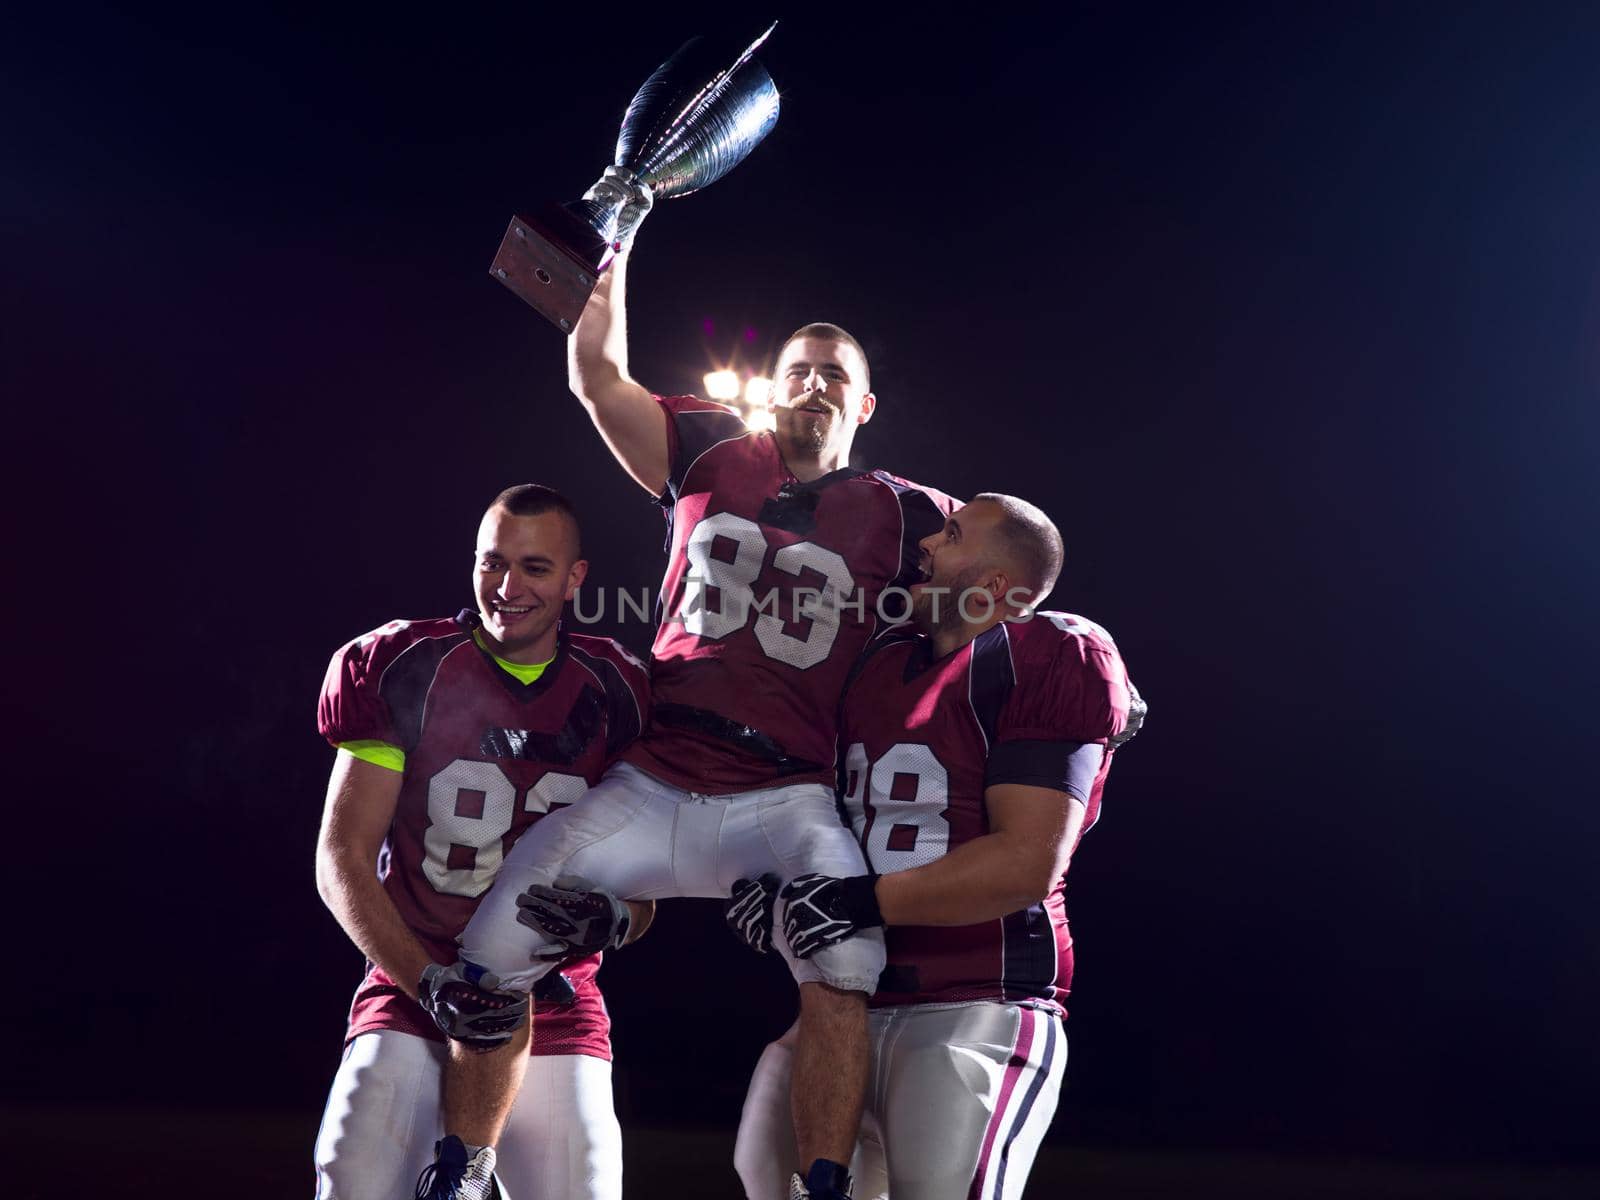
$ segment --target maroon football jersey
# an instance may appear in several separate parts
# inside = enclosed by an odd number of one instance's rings
[[[535,682],[523,685],[471,637],[477,616],[468,610],[455,619],[392,622],[338,650],[330,664],[319,705],[319,729],[331,744],[374,739],[398,746],[406,755],[398,806],[378,865],[383,884],[405,923],[437,962],[455,961],[456,940],[516,839],[549,809],[577,801],[638,733],[647,717],[648,693],[643,664],[609,639],[562,633],[556,657]],[[576,1002],[562,1006],[538,1004],[533,1054],[584,1054],[609,1059],[609,1019],[596,982],[598,955],[564,969],[577,990]],[[371,963],[352,1004],[347,1037],[377,1029],[395,1029],[442,1041],[432,1019]]]
[[[933,661],[931,640],[902,626],[877,638],[844,698],[842,727],[844,804],[871,868],[880,875],[924,865],[989,831],[985,787],[1013,782],[1067,791],[1086,805],[1084,833],[1096,822],[1111,755],[1105,744],[1127,724],[1129,680],[1112,638],[1096,624],[1066,613],[1039,613],[1031,621],[998,624],[947,657]],[[991,999],[1038,1004],[1063,1012],[1073,964],[1062,878],[1042,903],[997,920],[964,927],[893,926],[886,929],[888,962],[872,1002],[875,1006]]]
[[[884,473],[842,469],[805,484],[788,471],[771,432],[753,432],[733,410],[692,397],[658,398],[668,417],[670,468],[665,504],[669,504],[669,554],[651,663],[652,716],[644,735],[627,754],[628,761],[678,787],[720,795],[793,781],[833,783],[838,701],[852,664],[879,627],[879,600],[892,621],[905,618],[910,598],[883,595],[885,589],[908,580],[918,558],[917,542],[938,530],[956,502],[945,494]]]

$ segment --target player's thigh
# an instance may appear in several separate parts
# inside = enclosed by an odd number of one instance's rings
[[[433,1160],[433,1145],[440,1135],[440,1096],[445,1047],[403,1032],[385,1030],[359,1035],[348,1044],[331,1088],[315,1148],[318,1200],[391,1200],[413,1193],[419,1173]]]
[[[885,1148],[881,1128],[875,1115],[869,1111],[863,1113],[858,1133],[857,1147],[850,1165],[853,1200],[891,1200]]]
[[[546,884],[562,873],[578,873],[612,891],[633,899],[670,881],[670,860],[662,830],[670,833],[673,811],[683,792],[626,763],[619,763],[576,802],[547,814],[522,835],[507,854],[492,891],[501,890],[501,884],[509,885],[518,893],[531,884]]]
[[[1067,1064],[1067,1042],[1064,1027],[1058,1018],[1035,1010],[1029,1010],[1035,1021],[1035,1036],[1039,1041],[1028,1056],[1029,1066],[1019,1071],[1016,1085],[991,1120],[992,1140],[980,1166],[982,1174],[973,1193],[977,1200],[1021,1200],[1041,1143],[1056,1113]]]
[[[1002,1003],[955,1006],[919,1006],[873,1013],[875,1071],[868,1097],[883,1133],[893,1200],[1009,1200],[1020,1196],[1040,1141],[1054,1113],[1067,1058],[1061,1021],[1047,1012]]]
[[[831,789],[819,784],[799,784],[750,794],[739,810],[752,814],[755,828],[749,835],[740,829],[740,845],[723,848],[729,860],[723,872],[749,874],[747,868],[767,863],[766,869],[776,868],[786,879],[811,872],[843,877],[867,874],[867,865],[854,835],[841,822]],[[753,861],[747,864],[736,860],[749,856]],[[724,881],[731,887],[732,877]]]
[[[853,834],[840,822],[831,792],[820,785],[802,784],[753,797],[754,828],[742,840],[761,844],[772,865],[763,868],[776,871],[786,881],[810,872],[844,878],[867,874],[867,866]],[[846,991],[873,992],[886,960],[882,929],[866,929],[801,961],[792,955],[783,935],[780,904],[774,940],[798,983],[821,982]],[[745,876],[761,873],[746,870]]]
[[[627,764],[618,764],[577,803],[544,816],[519,838],[460,936],[461,957],[497,974],[504,988],[527,991],[550,969],[547,963],[532,961],[535,956],[558,947],[517,920],[516,898],[531,884],[547,884],[562,874],[578,875],[621,896],[641,899],[655,894],[671,876],[670,846],[673,790]]]
[[[791,1175],[803,1172],[794,1131],[791,1098],[793,1075],[793,1045],[798,1032],[797,1024],[765,1048],[754,1070],[746,1093],[736,1138],[734,1161],[747,1200],[788,1200]],[[881,1133],[871,1112],[863,1114],[856,1151],[851,1161],[852,1193],[856,1200],[888,1200],[888,1182]]]
[[[801,1170],[793,1123],[790,1095],[793,1066],[792,1038],[796,1030],[792,1028],[784,1038],[767,1046],[758,1060],[747,1089],[735,1142],[734,1164],[748,1200],[788,1200],[790,1175]]]
[[[622,1145],[620,1128],[614,1112],[610,1063],[585,1055],[534,1056],[498,1146],[498,1172],[509,1195],[517,1200],[622,1200]]]

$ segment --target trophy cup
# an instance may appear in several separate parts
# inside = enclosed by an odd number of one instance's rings
[[[636,93],[624,116],[612,166],[581,200],[545,206],[528,215],[514,215],[491,266],[491,274],[563,331],[570,334],[598,280],[616,252],[618,219],[637,186],[656,199],[685,195],[716,181],[743,160],[776,124],[780,100],[773,80],[753,56],[776,26],[772,26],[724,67],[731,54],[708,39],[693,38],[657,69]]]

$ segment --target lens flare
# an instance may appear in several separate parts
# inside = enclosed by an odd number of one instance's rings
[[[704,377],[704,385],[709,398],[719,401],[737,400],[741,393],[741,383],[738,375],[733,370],[718,370],[707,373]]]

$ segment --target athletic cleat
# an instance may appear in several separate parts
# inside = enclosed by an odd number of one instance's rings
[[[847,1168],[830,1160],[820,1158],[815,1160],[804,1179],[798,1174],[792,1174],[789,1192],[789,1200],[851,1200],[850,1189],[852,1181]]]
[[[418,1180],[415,1200],[508,1200],[494,1173],[495,1153],[493,1147],[481,1147],[469,1158],[465,1146],[457,1136],[449,1135],[435,1145],[436,1161],[424,1170]]]

